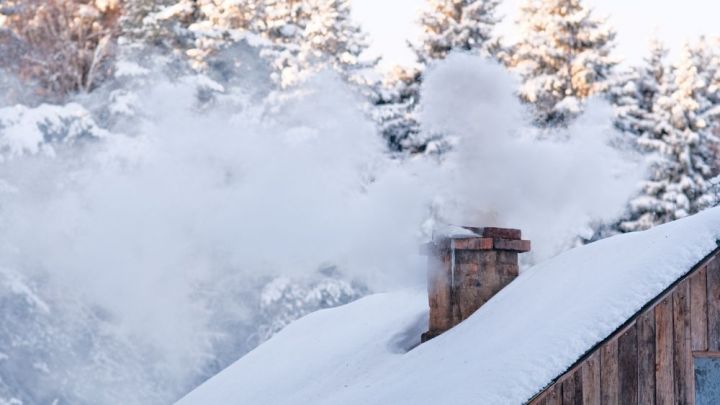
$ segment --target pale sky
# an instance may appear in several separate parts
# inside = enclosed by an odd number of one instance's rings
[[[616,55],[632,63],[640,61],[645,55],[649,41],[655,35],[661,39],[675,52],[681,47],[684,41],[695,38],[703,34],[710,36],[720,35],[720,0],[585,0],[585,4],[593,8],[595,15],[610,17],[610,24],[617,30]],[[412,62],[412,53],[405,47],[406,39],[417,37],[418,29],[415,22],[424,0],[353,0],[354,11],[357,18],[371,37],[372,43],[371,51],[384,57],[383,67]],[[500,14],[506,16],[498,31],[509,38],[513,38],[513,23],[518,8],[523,0],[504,0],[500,7]]]

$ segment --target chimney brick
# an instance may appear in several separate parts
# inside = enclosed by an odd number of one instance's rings
[[[444,238],[427,245],[425,249],[429,256],[428,264],[429,330],[422,335],[423,342],[437,336],[466,319],[519,275],[518,253],[528,252],[531,246],[530,241],[521,240],[521,231],[516,229],[465,227],[479,236],[475,237],[464,236]]]

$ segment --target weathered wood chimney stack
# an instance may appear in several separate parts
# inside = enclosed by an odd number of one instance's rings
[[[430,312],[429,317],[429,330],[422,334],[422,343],[441,334],[467,318],[519,275],[518,254],[530,251],[530,241],[521,240],[521,231],[516,229],[463,227],[467,232],[445,236],[429,245],[428,287]]]

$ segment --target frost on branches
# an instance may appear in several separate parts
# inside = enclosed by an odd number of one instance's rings
[[[655,40],[651,42],[650,54],[645,60],[641,67],[635,67],[620,75],[614,82],[609,90],[608,95],[615,108],[616,115],[615,124],[618,129],[626,133],[650,139],[657,138],[667,129],[657,125],[661,120],[661,113],[657,106],[658,100],[663,94],[667,94],[668,86],[667,79],[670,74],[666,59],[668,51],[661,42]]]
[[[630,202],[626,218],[619,223],[618,230],[625,232],[646,229],[659,224],[682,218],[718,204],[718,182],[716,177],[720,173],[717,156],[720,146],[717,135],[720,94],[718,90],[718,69],[720,65],[717,52],[711,50],[706,41],[702,40],[695,45],[686,45],[680,59],[670,70],[664,63],[665,50],[656,45],[644,68],[637,71],[636,78],[625,85],[619,109],[619,127],[633,136],[640,150],[651,157],[651,168],[642,189],[642,193]]]
[[[138,16],[126,18],[128,33],[139,33],[139,37],[154,45],[160,45],[189,57],[196,69],[207,69],[208,58],[240,41],[244,40],[261,49],[261,54],[273,68],[275,81],[281,87],[289,87],[302,81],[312,73],[324,68],[334,69],[350,82],[362,82],[361,70],[374,67],[375,61],[364,61],[360,56],[367,47],[366,39],[359,26],[351,20],[349,0],[301,0],[297,1],[263,0],[205,1],[186,0],[153,6],[142,0],[135,0]]]
[[[108,132],[96,124],[90,112],[77,103],[70,103],[65,105],[53,105],[45,104],[32,108],[20,104],[10,107],[0,108],[0,162],[9,158],[25,155],[43,154],[52,156],[60,149],[79,146],[83,142],[91,142],[106,137]]]
[[[340,278],[335,267],[329,267],[320,271],[316,276],[299,279],[293,279],[286,277],[277,277],[263,287],[260,298],[260,310],[263,318],[258,333],[258,343],[265,341],[293,321],[303,316],[321,309],[330,308],[349,303],[367,294],[368,290],[365,286],[355,282],[350,282]]]
[[[396,68],[388,76],[376,103],[377,109],[376,116],[383,134],[391,150],[415,152],[438,152],[446,148],[440,137],[434,134],[421,134],[415,111],[420,99],[419,89],[424,69],[445,57],[453,51],[467,52],[488,57],[493,56],[501,50],[500,42],[493,32],[496,24],[501,20],[495,15],[499,0],[428,0],[420,19],[422,34],[418,42],[411,44],[418,62],[417,67],[409,68]]]
[[[519,93],[522,100],[531,105],[536,123],[542,127],[564,126],[582,111],[582,101],[592,95],[605,90],[607,80],[616,61],[609,55],[615,34],[603,21],[593,17],[591,11],[585,8],[579,0],[527,0],[522,7],[518,23],[522,31],[521,40],[515,45],[509,62],[519,73],[523,80]]]
[[[395,67],[387,76],[385,81],[379,89],[374,111],[375,119],[379,124],[379,128],[391,150],[395,152],[407,151],[414,152],[420,152],[423,144],[419,141],[420,135],[420,126],[415,111],[419,101],[420,87],[420,71],[416,69]]]
[[[420,42],[415,48],[419,63],[428,64],[436,60],[444,59],[450,51],[464,51],[489,56],[498,44],[493,32],[495,26],[500,21],[496,14],[496,9],[500,0],[428,0],[426,8],[421,17],[420,21],[423,32]]]

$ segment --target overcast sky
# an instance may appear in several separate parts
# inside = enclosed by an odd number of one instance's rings
[[[683,42],[703,34],[710,36],[720,35],[720,25],[718,21],[720,14],[720,0],[586,0],[586,4],[593,7],[597,16],[608,16],[612,25],[618,33],[617,42],[617,55],[631,62],[637,62],[644,57],[648,43],[654,34],[663,39],[673,51],[681,47]],[[371,36],[374,52],[383,56],[385,66],[412,62],[412,55],[405,45],[406,39],[416,37],[419,32],[415,22],[424,0],[352,0],[356,17]],[[513,37],[513,23],[518,8],[523,0],[504,0],[499,11],[506,18],[499,30],[507,37]]]

